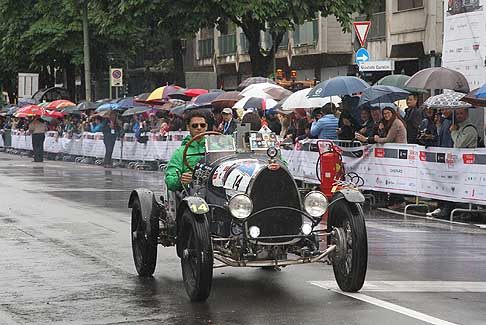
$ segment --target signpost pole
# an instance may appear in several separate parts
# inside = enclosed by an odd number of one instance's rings
[[[83,39],[84,47],[83,45],[84,55],[84,61],[85,83],[85,98],[87,102],[91,102],[91,83],[90,60],[89,42],[88,19],[88,1],[86,0],[83,3],[82,25],[83,27]]]
[[[109,69],[109,98],[112,99],[112,76],[111,78],[112,68],[110,64]]]

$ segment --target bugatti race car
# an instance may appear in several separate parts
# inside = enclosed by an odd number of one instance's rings
[[[148,189],[137,189],[132,191],[127,205],[131,210],[131,235],[134,263],[139,276],[152,276],[156,266],[158,245],[175,246],[177,254],[181,261],[183,279],[187,293],[192,301],[206,300],[210,293],[214,268],[229,266],[234,267],[253,267],[278,268],[306,263],[325,262],[332,264],[338,286],[344,291],[353,292],[360,290],[364,282],[367,268],[367,235],[361,203],[365,200],[360,191],[352,186],[342,186],[336,190],[330,202],[321,192],[311,189],[300,189],[286,166],[286,162],[278,158],[279,153],[275,135],[247,132],[233,136],[222,135],[216,132],[206,132],[193,138],[185,147],[183,161],[193,172],[192,183],[180,192],[163,191],[159,193]],[[187,163],[187,150],[193,141],[200,139],[205,136],[206,151],[194,168]],[[322,224],[325,215],[327,219],[327,225]]]

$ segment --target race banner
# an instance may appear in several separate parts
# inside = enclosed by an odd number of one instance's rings
[[[442,56],[442,66],[461,72],[467,79],[471,90],[477,88],[486,83],[486,68],[484,62],[486,55],[486,27],[484,23],[486,20],[486,0],[473,0],[469,1],[459,0],[444,0],[444,32]]]

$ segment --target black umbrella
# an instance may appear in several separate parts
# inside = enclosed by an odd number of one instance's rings
[[[75,107],[77,107],[79,111],[89,110],[93,110],[97,108],[104,103],[102,102],[81,102]]]
[[[359,93],[370,86],[370,85],[363,80],[356,77],[350,76],[338,76],[320,83],[313,88],[308,95],[309,98],[322,97],[340,96],[351,95],[355,93]]]
[[[221,92],[211,92],[203,94],[202,94],[196,97],[193,103],[194,104],[198,106],[207,106],[212,105],[211,102],[219,96],[221,95]]]
[[[400,88],[391,86],[376,85],[364,89],[360,97],[358,105],[359,106],[367,104],[374,104],[382,102],[390,103],[398,100],[407,98],[411,93]]]

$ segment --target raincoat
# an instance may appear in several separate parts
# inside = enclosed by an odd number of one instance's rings
[[[181,175],[187,172],[191,172],[183,162],[183,153],[185,145],[193,138],[189,135],[183,139],[181,147],[176,150],[173,154],[170,160],[166,170],[165,180],[168,190],[173,191],[178,191],[182,190],[182,186],[180,180]],[[205,153],[205,140],[203,138],[200,142],[194,141],[188,149],[187,154]],[[195,156],[187,156],[187,159],[190,166],[193,168],[202,157],[197,155]]]

